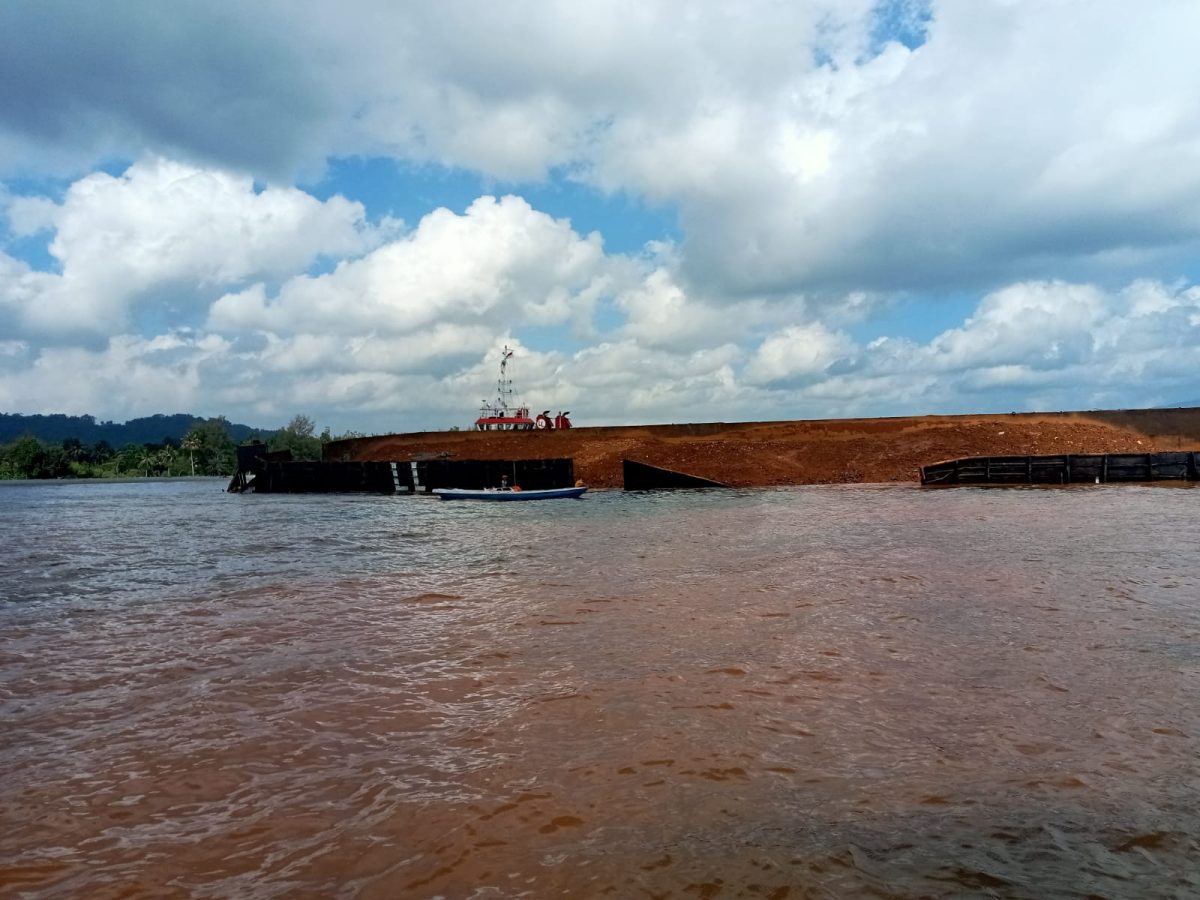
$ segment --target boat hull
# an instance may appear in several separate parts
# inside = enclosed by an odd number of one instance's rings
[[[431,492],[444,500],[470,500],[494,502],[505,502],[580,498],[586,492],[587,487],[564,488],[531,490],[476,490],[452,488],[437,488]]]

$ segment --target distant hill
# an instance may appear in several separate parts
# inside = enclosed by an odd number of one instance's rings
[[[181,440],[192,427],[208,420],[187,414],[157,415],[131,419],[124,423],[105,421],[97,422],[92,415],[70,416],[61,414],[43,415],[28,415],[0,413],[0,443],[11,441],[28,433],[44,441],[58,443],[68,438],[76,438],[85,445],[93,445],[102,440],[117,449],[127,444],[160,444],[166,439]],[[235,443],[244,442],[253,436],[266,437],[274,433],[275,429],[257,429],[247,425],[228,423],[226,431]]]

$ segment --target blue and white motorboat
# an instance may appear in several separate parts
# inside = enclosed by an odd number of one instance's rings
[[[471,500],[500,502],[574,498],[580,498],[587,490],[586,486],[527,490],[506,488],[494,489],[435,488],[432,493],[444,500]]]

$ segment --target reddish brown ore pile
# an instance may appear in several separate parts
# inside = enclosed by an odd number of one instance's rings
[[[621,488],[623,457],[744,487],[804,484],[916,481],[919,467],[943,460],[971,456],[1125,453],[1200,449],[1200,409],[1071,413],[983,415],[676,425],[602,427],[543,432],[425,432],[346,440],[327,445],[326,459],[399,460],[445,455],[458,459],[574,458],[576,476],[596,488]]]

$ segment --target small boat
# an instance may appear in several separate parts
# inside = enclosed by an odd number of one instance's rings
[[[588,490],[585,486],[562,488],[526,490],[502,488],[498,489],[480,489],[436,488],[431,492],[444,500],[515,501],[523,501],[570,498],[579,498]]]

